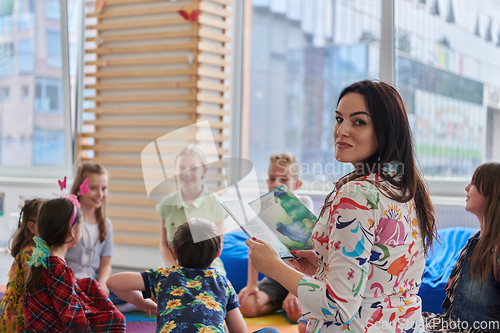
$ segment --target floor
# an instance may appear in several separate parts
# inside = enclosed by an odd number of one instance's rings
[[[245,319],[247,322],[250,331],[254,331],[261,328],[266,327],[272,326],[277,328],[280,332],[285,333],[297,333],[297,325],[290,325],[288,321],[281,315],[277,314],[273,314],[262,318],[255,318]],[[0,248],[0,292],[4,292],[3,288],[6,284],[8,280],[8,273],[12,264],[13,260],[9,253]],[[121,271],[125,271],[130,270],[117,267],[113,267],[113,273]]]

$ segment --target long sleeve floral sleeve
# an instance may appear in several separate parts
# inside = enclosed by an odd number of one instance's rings
[[[384,195],[372,183],[366,181],[350,182],[339,190],[327,216],[322,217],[315,227],[312,238],[314,248],[319,256],[318,269],[314,278],[304,277],[299,284],[298,293],[302,311],[305,317],[311,319],[308,328],[309,332],[329,331],[370,332],[403,332],[408,329],[415,333],[421,330],[422,323],[420,298],[416,295],[425,263],[421,238],[419,232],[415,208],[413,202],[401,203],[391,200]],[[371,180],[376,180],[377,175],[370,175]]]

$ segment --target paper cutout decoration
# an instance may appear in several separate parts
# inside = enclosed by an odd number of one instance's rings
[[[99,14],[101,12],[104,5],[104,0],[97,0],[95,4],[94,13]]]
[[[88,183],[88,178],[86,178],[82,184],[81,184],[79,188],[80,188],[80,195],[83,195],[89,192]]]
[[[97,46],[99,46],[103,44],[104,42],[104,38],[100,37],[102,36],[97,36],[95,41]]]
[[[59,183],[60,189],[61,191],[66,188],[66,185],[67,177],[65,176],[63,181],[58,180],[58,185]]]
[[[196,22],[198,18],[199,14],[199,12],[198,10],[188,9],[181,9],[183,10],[179,10],[178,13],[187,20],[189,21]]]

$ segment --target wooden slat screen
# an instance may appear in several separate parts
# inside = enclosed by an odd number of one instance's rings
[[[147,144],[173,131],[208,119],[211,133],[195,124],[195,130],[171,134],[172,140],[160,147],[162,154],[164,168],[172,170],[174,166],[173,159],[179,150],[190,143],[204,145],[213,138],[217,147],[216,157],[220,159],[227,153],[226,144],[228,137],[225,131],[229,126],[225,118],[230,113],[223,108],[229,103],[228,94],[231,88],[224,82],[231,78],[229,57],[232,52],[226,44],[232,42],[228,32],[231,28],[231,0],[182,0],[176,1],[150,0],[106,0],[98,13],[94,7],[95,1],[88,1],[86,6],[84,104],[82,132],[77,135],[77,161],[93,160],[104,165],[109,172],[108,216],[113,223],[115,243],[154,246],[158,246],[159,216],[153,208],[162,196],[157,194],[154,198],[148,198],[143,178],[141,154]],[[211,165],[205,181],[208,188],[214,191],[223,188],[224,177],[221,170],[221,164]],[[187,20],[179,14],[180,10],[194,10],[200,13],[195,21]],[[175,184],[166,182],[160,186],[163,193],[175,190]],[[153,167],[159,162],[153,159],[144,161],[145,167]],[[163,180],[164,173],[153,171],[152,178]]]

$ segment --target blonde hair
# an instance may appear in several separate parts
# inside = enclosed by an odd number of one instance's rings
[[[196,157],[204,167],[207,163],[207,157],[205,153],[201,147],[197,145],[193,144],[190,144],[182,149],[176,157],[174,162],[176,163],[177,159],[181,156],[186,155],[192,155]]]
[[[101,165],[97,163],[88,161],[81,163],[77,170],[73,184],[70,193],[78,196],[79,198],[80,192],[80,186],[85,180],[89,174],[107,175],[106,169]],[[107,234],[106,217],[106,200],[104,200],[99,208],[94,211],[96,216],[99,232],[99,240],[103,243],[106,238]]]
[[[300,166],[296,159],[295,155],[293,153],[289,152],[283,152],[285,153],[280,153],[272,154],[270,157],[269,172],[273,164],[277,164],[283,168],[287,168],[295,178],[297,181],[300,177]]]

